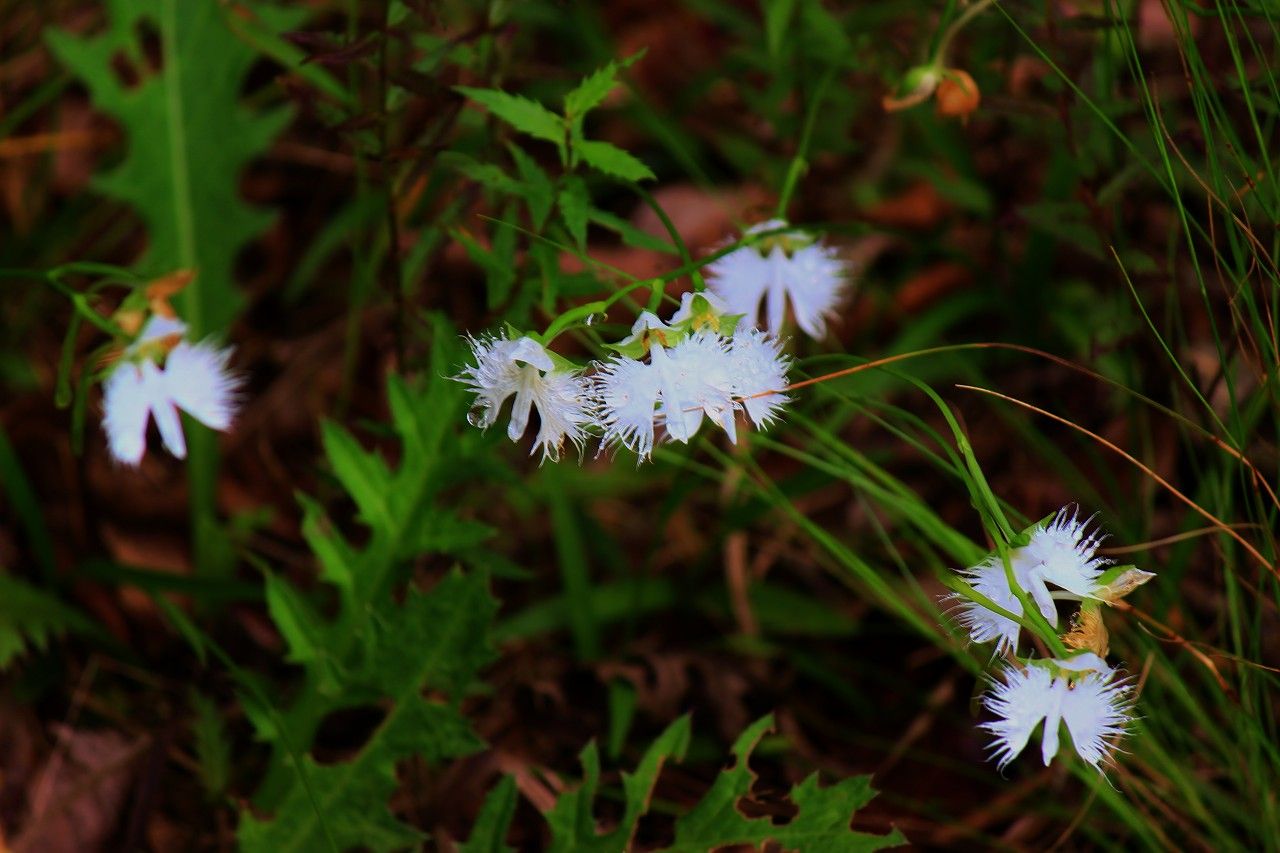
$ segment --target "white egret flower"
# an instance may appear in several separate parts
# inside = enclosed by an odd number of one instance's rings
[[[802,232],[794,231],[767,238],[761,246],[743,246],[710,263],[706,269],[708,289],[727,304],[729,313],[744,315],[748,325],[761,327],[776,336],[781,335],[788,301],[798,326],[811,337],[819,339],[825,336],[827,318],[832,315],[846,288],[848,271],[835,250]],[[748,235],[787,227],[782,220],[771,220],[747,230]],[[758,321],[763,308],[763,325]]]
[[[1098,578],[1112,561],[1095,556],[1104,534],[1096,530],[1091,534],[1086,531],[1093,517],[1080,521],[1076,507],[1062,507],[1049,525],[1033,529],[1030,541],[1021,551],[1037,576],[1078,596],[1097,599],[1099,590]]]
[[[476,405],[468,419],[473,425],[486,429],[495,422],[505,401],[515,394],[507,434],[512,441],[518,441],[526,431],[532,408],[536,406],[540,419],[540,427],[531,454],[541,447],[543,463],[549,458],[557,462],[566,437],[582,451],[586,438],[585,427],[594,421],[588,381],[575,370],[558,368],[545,347],[530,337],[525,336],[515,340],[490,337],[468,338],[476,364],[465,367],[455,379],[469,386],[476,396]]]
[[[1110,593],[1098,580],[1110,561],[1095,555],[1102,536],[1097,532],[1085,535],[1089,520],[1079,521],[1076,510],[1063,507],[1048,525],[1032,528],[1028,544],[1011,552],[1010,562],[1017,585],[1031,597],[1048,623],[1058,625],[1057,610],[1048,585],[1053,584],[1080,598],[1103,599]],[[974,642],[996,641],[996,654],[1016,650],[1020,627],[1016,622],[956,593],[945,598],[956,603],[957,618]],[[1020,617],[1023,613],[1021,603],[1010,588],[1003,564],[994,553],[978,564],[959,572],[974,589],[1008,611]]]
[[[1096,768],[1108,757],[1115,741],[1124,734],[1132,718],[1131,683],[1115,679],[1116,672],[1095,654],[1085,653],[1068,659],[1051,661],[1057,672],[1033,662],[1025,667],[1009,666],[1003,670],[1003,680],[995,681],[983,704],[998,718],[979,726],[996,737],[990,747],[1001,771],[1024,749],[1037,725],[1044,723],[1041,754],[1046,767],[1058,752],[1060,723],[1065,723],[1073,746],[1082,759]]]
[[[737,332],[730,342],[731,372],[734,380],[733,391],[751,421],[759,428],[764,429],[778,416],[783,405],[791,400],[783,391],[788,385],[787,374],[791,360],[782,354],[780,341],[756,329],[745,329]]]
[[[954,601],[956,617],[973,642],[996,642],[995,654],[1016,651],[1021,627],[1019,623],[959,593],[945,596],[945,600]],[[1023,616],[1022,604],[1010,588],[1004,565],[998,554],[992,554],[974,566],[959,572],[976,591],[1004,609],[1018,616]],[[1010,555],[1010,561],[1016,578],[1024,589],[1028,586],[1029,579],[1024,565],[1016,553]],[[1056,610],[1050,598],[1047,607],[1040,605],[1041,612],[1051,624],[1056,624]]]
[[[697,317],[690,294],[685,294],[681,307],[666,325],[647,312],[641,315],[624,344],[638,342],[645,333],[652,333],[648,339],[648,362],[617,355],[600,365],[592,379],[604,430],[603,446],[622,445],[634,451],[642,461],[651,455],[657,424],[665,427],[667,438],[686,443],[695,435],[705,417],[721,428],[736,443],[736,412],[742,408],[759,428],[768,424],[788,398],[781,392],[787,386],[786,373],[789,363],[775,340],[754,329],[728,338],[719,333],[718,300],[710,300],[696,311],[708,311],[710,321]],[[701,323],[692,333],[679,325]]]
[[[205,425],[218,430],[228,430],[234,416],[241,379],[230,373],[227,366],[232,350],[205,342],[193,344],[181,339],[187,328],[181,321],[157,315],[152,317],[104,383],[104,425],[112,458],[124,465],[137,466],[145,454],[147,424],[154,417],[165,447],[177,458],[186,458],[186,444],[178,409],[182,410]]]
[[[728,342],[713,332],[702,331],[685,338],[670,349],[651,341],[648,362],[616,356],[601,364],[593,378],[604,430],[603,446],[620,444],[634,451],[642,461],[651,454],[655,438],[655,425],[661,423],[671,439],[687,443],[697,431],[705,415],[722,428],[735,440],[733,376],[734,363],[730,355]]]

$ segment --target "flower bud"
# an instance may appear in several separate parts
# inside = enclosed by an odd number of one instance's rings
[[[947,69],[937,85],[935,95],[938,114],[942,116],[959,118],[964,122],[980,105],[980,92],[976,83],[968,73],[959,69]]]
[[[1103,573],[1098,579],[1099,584],[1095,592],[1096,597],[1108,603],[1112,603],[1122,599],[1135,589],[1155,577],[1155,573],[1140,570],[1132,565],[1114,567]]]

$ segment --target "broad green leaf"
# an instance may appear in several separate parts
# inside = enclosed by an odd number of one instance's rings
[[[585,140],[576,144],[575,150],[584,162],[601,172],[629,181],[651,180],[656,177],[645,164],[627,152],[607,142]]]
[[[241,100],[245,77],[259,54],[230,28],[228,16],[247,12],[261,19],[265,28],[278,33],[294,28],[308,13],[259,4],[235,8],[215,0],[112,0],[104,31],[85,38],[52,29],[46,36],[56,58],[87,85],[95,107],[117,119],[125,134],[125,156],[115,168],[95,179],[95,188],[130,205],[146,224],[148,249],[139,266],[144,274],[159,275],[180,269],[197,271],[197,279],[178,296],[179,312],[196,337],[225,330],[243,300],[233,281],[233,265],[240,248],[269,224],[273,214],[249,207],[239,195],[239,175],[251,159],[262,154],[290,119],[289,109],[249,109]],[[150,69],[141,36],[149,28],[159,35],[159,70]],[[127,85],[115,66],[125,61],[141,79],[136,85]]]
[[[546,817],[552,833],[550,850],[565,853],[569,851],[619,851],[628,849],[640,817],[647,812],[653,788],[663,764],[670,758],[682,759],[689,744],[690,734],[690,719],[686,715],[673,722],[654,742],[646,752],[635,772],[622,774],[625,811],[616,828],[608,834],[598,835],[595,828],[594,808],[600,773],[598,752],[594,740],[585,747],[580,756],[584,771],[584,779],[580,788],[562,794]]]
[[[558,198],[560,211],[566,227],[578,248],[585,248],[590,201],[585,182],[575,176],[569,176],[565,181]]]
[[[562,150],[565,143],[565,124],[562,118],[536,102],[527,98],[498,90],[458,86],[456,90],[472,100],[484,106],[496,116],[523,133],[552,143]]]
[[[872,851],[905,844],[905,840],[897,830],[882,836],[854,832],[849,828],[853,813],[874,797],[868,777],[852,777],[827,788],[819,787],[815,773],[791,789],[790,798],[799,811],[787,824],[776,825],[769,817],[748,818],[737,809],[737,802],[751,792],[756,777],[748,765],[750,756],[764,735],[774,724],[770,714],[747,728],[734,745],[735,765],[720,773],[710,790],[694,809],[676,820],[676,839],[670,850],[674,853],[698,853],[735,844],[759,846],[771,841],[790,851]]]

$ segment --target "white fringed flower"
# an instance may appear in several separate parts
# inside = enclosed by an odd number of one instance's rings
[[[687,443],[697,431],[705,415],[725,430],[736,441],[731,358],[727,342],[712,332],[698,332],[668,349],[656,343],[651,343],[648,362],[616,356],[600,366],[593,378],[604,434],[602,445],[622,445],[634,451],[641,460],[648,458],[653,449],[656,423],[663,423],[670,438]]]
[[[956,617],[973,642],[996,642],[995,654],[1016,651],[1021,626],[1015,621],[959,593],[955,593],[945,598],[955,602]],[[1004,609],[1018,616],[1024,615],[1021,603],[1011,590],[1003,563],[998,554],[992,554],[976,565],[959,572],[976,591]],[[1025,590],[1028,586],[1044,590],[1043,584],[1032,584],[1027,575],[1026,565],[1015,552],[1010,558],[1015,577]],[[1036,601],[1042,613],[1051,624],[1056,624],[1056,610],[1051,599],[1046,602]]]
[[[730,341],[731,372],[734,378],[734,392],[751,421],[759,428],[764,429],[777,417],[782,406],[791,400],[782,391],[788,386],[787,373],[791,360],[782,354],[780,341],[756,329],[747,329],[738,332]]]
[[[601,365],[591,378],[600,413],[600,421],[604,431],[601,447],[621,445],[635,452],[640,460],[648,458],[652,451],[655,435],[654,430],[655,410],[661,391],[658,377],[648,363],[629,358],[615,357]]]
[[[664,426],[668,438],[687,443],[700,427],[704,417],[716,424],[736,443],[736,411],[743,408],[757,427],[764,427],[777,416],[779,408],[789,400],[784,394],[788,364],[776,341],[755,329],[726,339],[708,324],[670,346],[664,346],[653,332],[672,332],[673,337],[680,336],[675,324],[695,320],[688,297],[667,326],[646,311],[636,323],[624,344],[634,343],[648,332],[648,361],[616,356],[600,365],[592,378],[604,433],[602,447],[621,445],[633,450],[642,461],[651,455],[658,424]]]
[[[469,386],[476,396],[476,406],[469,418],[472,424],[485,430],[497,420],[501,408],[508,398],[515,394],[507,434],[512,441],[518,441],[526,431],[532,408],[536,405],[540,419],[540,427],[531,453],[541,448],[543,460],[558,461],[566,437],[582,451],[586,438],[585,427],[593,421],[588,381],[576,371],[557,368],[551,356],[541,344],[526,335],[516,340],[488,337],[468,338],[476,364],[465,367],[455,379]]]
[[[1021,551],[1037,576],[1078,596],[1089,598],[1098,598],[1098,579],[1111,561],[1095,555],[1104,536],[1099,530],[1090,534],[1087,530],[1092,518],[1080,520],[1076,507],[1063,507],[1048,526],[1034,528],[1029,543]]]
[[[1102,536],[1098,533],[1085,535],[1089,520],[1080,521],[1075,510],[1063,507],[1047,526],[1033,528],[1027,545],[1012,552],[1009,560],[1018,586],[1031,597],[1048,623],[1054,626],[1058,624],[1057,609],[1047,584],[1052,584],[1082,598],[1102,598],[1105,591],[1097,581],[1110,561],[1095,555]],[[996,654],[1016,650],[1020,627],[1017,622],[957,593],[946,597],[954,602],[958,620],[974,642],[996,641]],[[1020,617],[1023,613],[1021,603],[1011,590],[1003,564],[998,556],[993,554],[978,564],[959,572],[974,589],[1008,611]]]
[[[1058,673],[1034,663],[1025,667],[1009,666],[984,699],[984,705],[999,718],[980,726],[996,737],[990,747],[1001,771],[1024,749],[1037,725],[1044,721],[1041,755],[1046,767],[1058,752],[1060,723],[1066,724],[1073,746],[1082,759],[1096,768],[1109,756],[1115,740],[1122,736],[1131,720],[1131,684],[1115,678],[1116,673],[1095,654],[1085,653],[1066,660],[1052,661]]]
[[[674,440],[686,443],[696,434],[704,416],[725,430],[731,441],[736,442],[735,408],[734,396],[735,386],[734,365],[727,341],[714,332],[700,331],[688,337],[669,350],[654,345],[650,351],[650,367],[658,376],[661,393],[656,416],[665,426],[667,435]]]
[[[826,335],[826,319],[833,314],[847,284],[847,269],[835,250],[801,232],[788,232],[767,239],[762,247],[744,246],[712,262],[707,268],[708,289],[726,303],[729,313],[745,315],[748,325],[756,326],[781,336],[788,299],[797,325],[815,340]],[[748,235],[787,227],[782,220],[773,220],[755,226],[747,231]],[[764,324],[759,322],[763,302]]]
[[[104,424],[111,456],[119,462],[133,467],[139,464],[146,451],[146,430],[150,418],[154,417],[165,447],[177,458],[186,458],[186,444],[178,409],[183,410],[198,421],[214,429],[225,430],[230,427],[236,406],[236,395],[242,380],[228,372],[227,364],[232,351],[205,342],[193,344],[180,340],[174,345],[171,340],[186,333],[186,325],[177,320],[156,315],[150,319],[135,342],[127,348],[120,363],[108,376],[104,385]]]

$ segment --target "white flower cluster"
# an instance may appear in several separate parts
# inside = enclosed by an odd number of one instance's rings
[[[651,312],[642,312],[611,358],[580,368],[548,351],[535,337],[468,339],[475,362],[456,377],[477,395],[470,422],[484,429],[494,423],[505,400],[515,395],[508,434],[514,442],[525,433],[531,407],[537,407],[541,422],[533,451],[542,450],[542,460],[558,460],[566,438],[581,450],[592,431],[601,434],[601,448],[625,447],[647,460],[659,436],[688,443],[705,419],[723,429],[733,443],[737,440],[736,416],[741,411],[759,429],[768,425],[786,402],[788,360],[779,343],[789,305],[798,328],[818,339],[826,333],[826,322],[844,293],[847,271],[832,248],[776,219],[748,229],[747,238],[761,236],[711,262],[707,267],[708,291],[684,294],[680,308],[665,322]]]
[[[1065,723],[1076,752],[1089,764],[1099,769],[1131,720],[1132,686],[1106,663],[1107,637],[1099,606],[1115,601],[1155,575],[1129,566],[1109,567],[1110,562],[1096,554],[1103,535],[1089,531],[1090,519],[1081,520],[1074,509],[1064,508],[1050,518],[1030,528],[1008,554],[1008,564],[996,553],[960,573],[973,590],[1006,613],[1001,613],[960,592],[946,597],[956,603],[957,620],[974,642],[995,642],[995,653],[1010,658],[983,703],[998,718],[981,726],[996,737],[991,747],[1001,770],[1024,749],[1036,727],[1043,722],[1042,757],[1046,766],[1058,752],[1060,724]],[[1013,617],[1023,617],[1022,597],[1028,599],[1050,627],[1058,627],[1057,599],[1082,601],[1074,628],[1061,639],[1073,653],[1056,658],[1019,660],[1016,656],[1022,626]],[[1061,591],[1052,594],[1050,584]]]
[[[737,329],[736,319],[714,295],[686,293],[678,310],[665,322],[650,312],[642,312],[627,337],[612,347],[616,355],[582,368],[562,360],[529,335],[518,339],[468,338],[475,361],[456,378],[470,387],[477,399],[470,421],[483,429],[494,423],[505,400],[515,395],[508,435],[515,442],[525,433],[531,407],[537,407],[541,423],[533,450],[541,449],[543,459],[558,460],[566,438],[582,450],[590,430],[601,434],[601,448],[627,447],[642,460],[649,458],[658,436],[686,443],[696,434],[705,417],[736,442],[736,416],[741,411],[759,428],[771,423],[784,403],[789,362],[776,339],[755,329]]]
[[[235,412],[241,380],[227,369],[231,350],[217,347],[208,342],[191,343],[186,340],[187,326],[176,318],[155,314],[147,322],[134,341],[125,348],[120,359],[105,379],[103,400],[104,426],[111,455],[118,463],[136,467],[145,454],[148,422],[154,417],[164,445],[175,457],[185,458],[186,443],[178,410],[182,410],[198,421],[214,429],[225,430],[230,427]]]

